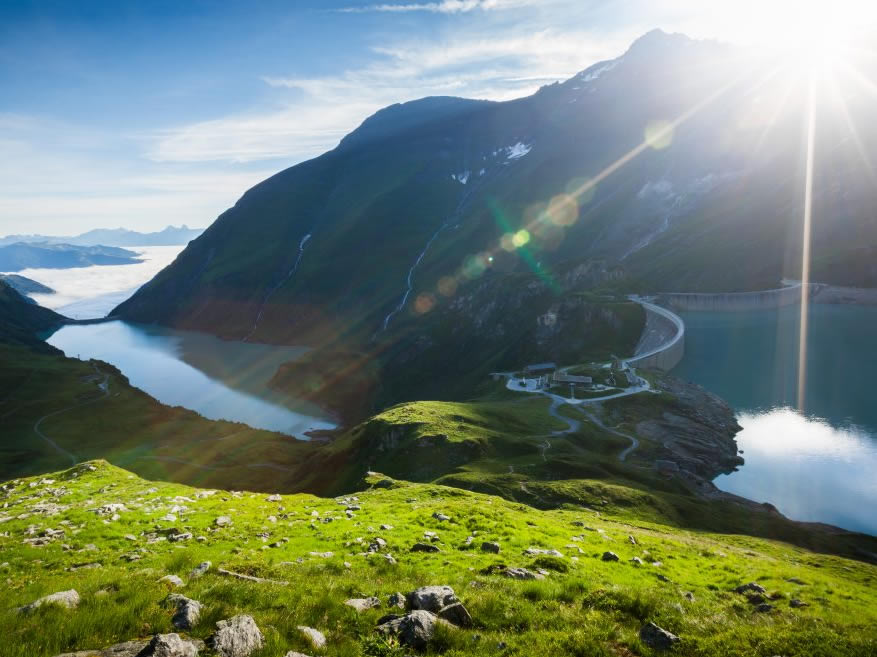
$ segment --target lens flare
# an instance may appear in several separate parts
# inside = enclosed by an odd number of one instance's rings
[[[655,120],[648,123],[644,131],[644,137],[645,141],[652,149],[661,150],[668,147],[672,144],[674,132],[674,127],[670,122],[663,120]]]
[[[520,248],[524,246],[530,242],[531,236],[529,232],[525,229],[521,229],[515,233],[512,239],[512,243],[516,248]]]

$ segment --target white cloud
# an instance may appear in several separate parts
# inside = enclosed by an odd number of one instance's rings
[[[452,95],[504,101],[533,93],[541,84],[573,75],[596,61],[621,54],[631,39],[630,34],[599,38],[585,31],[562,32],[546,30],[491,38],[457,35],[452,39],[427,43],[405,41],[372,49],[376,58],[362,67],[323,77],[263,77],[268,86],[297,92],[278,109],[258,111],[189,124],[157,134],[147,156],[158,162],[196,162],[209,161],[250,162],[281,158],[289,164],[313,157],[335,146],[339,140],[375,111],[388,105],[432,95]]]
[[[465,13],[476,10],[509,9],[534,4],[534,0],[442,0],[435,2],[407,3],[396,4],[386,3],[369,5],[362,7],[347,7],[337,10],[344,13],[389,12],[403,13],[412,12],[424,12],[448,14]]]

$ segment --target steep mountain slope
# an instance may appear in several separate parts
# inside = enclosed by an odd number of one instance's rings
[[[37,333],[50,331],[64,323],[66,318],[48,309],[43,308],[31,302],[15,289],[6,280],[0,279],[0,343],[8,345],[24,345],[43,352],[55,352],[57,351],[37,337]]]

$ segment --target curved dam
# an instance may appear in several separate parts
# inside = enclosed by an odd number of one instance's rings
[[[624,360],[629,366],[669,371],[679,363],[684,355],[684,344],[685,328],[683,320],[673,312],[667,309],[636,297],[630,298],[642,305],[646,312],[646,323],[634,356]]]
[[[801,283],[775,289],[748,292],[728,293],[665,293],[657,295],[657,300],[664,305],[678,311],[723,311],[727,312],[772,309],[800,303],[802,291]]]

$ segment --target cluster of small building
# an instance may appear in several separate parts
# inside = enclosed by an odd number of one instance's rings
[[[594,388],[593,378],[589,376],[572,375],[558,371],[557,365],[551,362],[528,365],[524,368],[524,375],[533,378],[538,378],[540,388],[547,389],[554,385],[566,384],[574,388],[579,388],[590,390]]]

